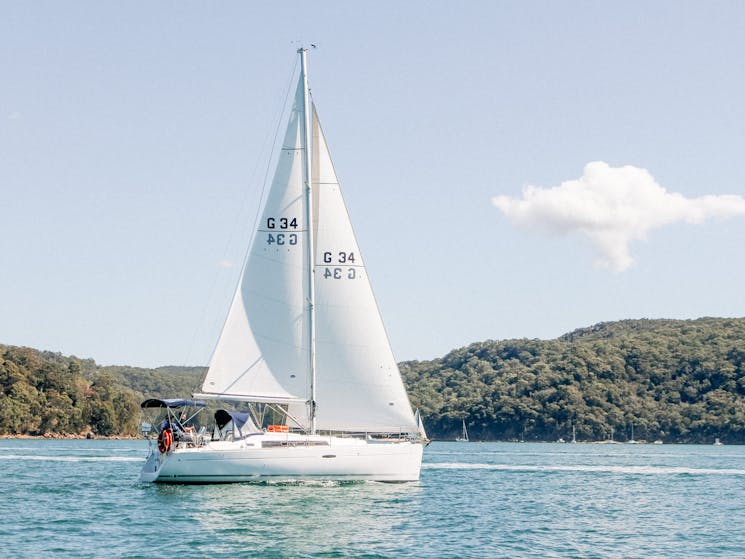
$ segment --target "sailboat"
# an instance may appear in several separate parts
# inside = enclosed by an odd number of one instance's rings
[[[230,308],[199,393],[190,400],[147,400],[142,407],[167,414],[156,447],[152,444],[140,477],[145,482],[192,483],[260,481],[266,478],[364,480],[404,482],[419,480],[425,433],[419,415],[414,414],[388,340],[310,92],[307,77],[307,51],[301,47],[299,78],[275,174]],[[249,411],[218,409],[211,434],[204,428],[187,434],[178,422],[178,405],[201,408],[206,400],[220,400]],[[278,424],[261,425],[268,408]]]
[[[469,442],[469,438],[465,422],[465,420],[463,420],[462,425],[462,431],[460,437],[457,437],[456,440],[458,442]]]
[[[634,437],[634,425],[635,424],[631,423],[631,436],[629,440],[628,439],[627,444],[639,444],[639,441],[636,441]]]

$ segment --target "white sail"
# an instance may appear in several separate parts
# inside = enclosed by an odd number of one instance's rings
[[[314,217],[315,259],[316,365],[317,374],[316,417],[317,429],[328,430],[391,432],[417,432],[417,426],[368,278],[319,121],[314,107],[312,120],[313,142],[312,182]]]
[[[294,402],[289,412],[304,427],[309,427],[302,405],[310,398],[308,284],[307,241],[303,177],[303,103],[302,79],[299,84],[277,169],[243,274],[202,388],[204,393],[223,397],[270,402]],[[316,399],[316,429],[331,431],[416,432],[417,426],[367,275],[320,124],[314,107],[312,114],[311,190],[313,199],[314,254]]]
[[[224,397],[269,402],[304,401],[308,399],[309,372],[307,307],[308,299],[306,278],[308,273],[306,250],[308,229],[306,225],[302,172],[303,168],[302,148],[303,88],[299,83],[276,171],[243,273],[202,387],[203,393]]]

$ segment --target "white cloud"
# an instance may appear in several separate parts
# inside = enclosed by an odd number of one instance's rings
[[[683,222],[699,224],[710,218],[721,218],[745,215],[745,198],[735,195],[711,195],[689,199],[678,193],[670,192],[658,184],[647,170],[631,166],[613,168],[603,161],[587,163],[583,176],[578,179],[563,182],[558,186],[544,188],[530,185],[523,188],[522,198],[499,196],[492,198],[492,202],[515,225],[563,234],[578,232],[588,237],[598,254],[595,265],[618,272],[625,270],[634,263],[629,248],[631,241],[645,239],[648,231],[677,222]]]
[[[217,266],[221,268],[225,268],[226,269],[231,268],[235,265],[232,261],[226,260],[221,260],[217,262]]]

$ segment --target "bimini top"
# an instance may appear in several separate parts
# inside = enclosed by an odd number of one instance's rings
[[[148,399],[141,403],[141,408],[170,408],[193,407],[207,407],[206,403],[202,401],[179,399]]]

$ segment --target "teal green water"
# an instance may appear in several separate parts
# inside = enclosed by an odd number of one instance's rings
[[[6,557],[293,557],[529,558],[745,558],[745,447],[725,446],[432,443],[426,450],[420,483],[403,484],[359,483],[355,484],[317,483],[197,486],[161,486],[137,482],[147,445],[144,441],[80,441],[0,440],[0,499],[3,521],[0,525],[0,545]]]

